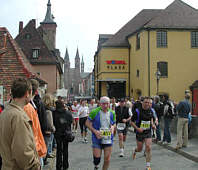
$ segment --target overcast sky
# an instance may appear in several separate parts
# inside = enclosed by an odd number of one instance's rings
[[[55,18],[55,22],[57,23],[57,27],[56,48],[60,49],[62,58],[64,58],[66,48],[67,46],[68,50],[72,67],[74,67],[74,60],[76,52],[77,46],[79,50],[80,58],[83,56],[85,64],[85,71],[92,71],[93,67],[93,60],[94,54],[97,48],[97,45],[99,34],[114,34],[123,26],[143,9],[164,9],[175,0],[51,0],[52,8],[52,12]],[[32,19],[36,19],[37,25],[44,20],[47,8],[47,4],[48,0],[0,0],[1,7],[0,18],[0,26],[7,27],[14,39],[18,33],[18,25],[19,21],[24,21],[24,26]],[[197,9],[198,9],[198,0],[183,0],[188,4]]]

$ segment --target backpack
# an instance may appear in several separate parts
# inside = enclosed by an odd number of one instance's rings
[[[167,101],[164,105],[164,117],[172,119],[176,116],[176,114],[174,110],[174,106],[172,102],[171,101]]]

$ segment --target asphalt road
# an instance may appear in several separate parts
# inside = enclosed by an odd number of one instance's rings
[[[152,157],[151,166],[152,170],[197,170],[198,168],[198,163],[197,163],[185,158],[182,156],[176,153],[166,149],[158,145],[154,144],[152,146]],[[136,159],[132,161],[132,148],[134,148],[136,144],[135,139],[135,134],[130,132],[129,132],[127,137],[128,137],[126,142],[125,145],[125,156],[122,158],[119,157],[118,137],[116,136],[114,143],[113,148],[112,156],[109,170],[144,170],[145,168],[145,158],[142,153],[138,153]],[[75,141],[69,145],[69,158],[70,166],[69,170],[93,170],[94,168],[92,161],[93,160],[92,156],[91,139],[91,133],[89,133],[88,142],[87,144],[83,143],[79,133],[78,132]],[[102,158],[100,165],[100,169],[102,169],[103,159],[103,155]],[[55,170],[56,170],[55,166],[55,162],[54,160],[53,167],[54,168],[49,168]]]

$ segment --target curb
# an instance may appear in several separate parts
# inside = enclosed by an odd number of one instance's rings
[[[181,155],[186,158],[195,162],[198,163],[198,156],[192,154],[181,149],[177,150],[172,146],[168,145],[164,145],[159,143],[153,142],[154,143],[169,150]],[[129,128],[128,131],[132,132],[133,133],[134,133],[133,129]]]
[[[198,163],[198,157],[192,154],[181,149],[176,150],[173,146],[160,144],[159,143],[153,142],[154,143],[167,149],[179,154],[183,156],[188,159]]]

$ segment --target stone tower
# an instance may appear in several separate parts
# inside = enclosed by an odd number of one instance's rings
[[[55,21],[54,23],[54,18],[51,12],[51,4],[50,0],[48,0],[47,9],[46,15],[44,21],[40,23],[43,30],[44,31],[43,38],[45,42],[50,50],[54,50],[56,47],[56,29],[57,25]]]
[[[71,87],[70,78],[70,63],[69,56],[67,48],[66,47],[66,51],[64,59],[64,85],[66,89],[69,89]]]
[[[84,73],[84,62],[83,57],[82,55],[81,68],[81,73]]]
[[[74,85],[74,93],[77,95],[79,95],[79,90],[80,76],[80,60],[78,48],[77,49],[75,59],[75,75],[76,81]]]

